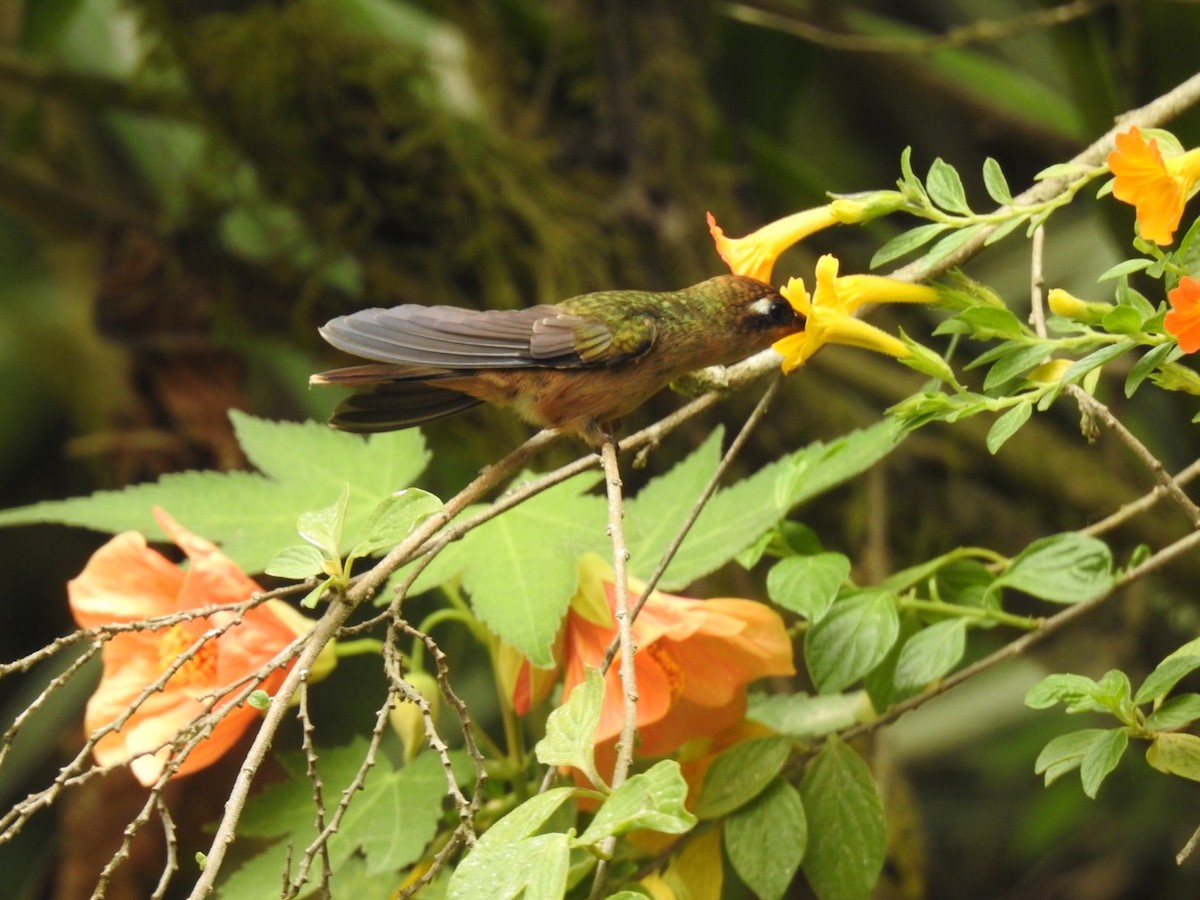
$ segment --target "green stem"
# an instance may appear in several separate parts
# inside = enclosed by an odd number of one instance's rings
[[[901,598],[898,605],[903,609],[932,613],[948,617],[970,618],[991,621],[997,624],[1006,625],[1026,631],[1033,631],[1040,627],[1043,620],[1039,618],[1014,615],[1003,611],[979,607],[958,605],[938,600],[926,600],[911,598]]]

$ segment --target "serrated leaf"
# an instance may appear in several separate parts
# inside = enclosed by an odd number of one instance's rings
[[[664,590],[677,590],[710,573],[734,558],[780,521],[788,511],[861,473],[898,446],[907,434],[898,422],[886,420],[868,428],[855,431],[829,443],[815,442],[784,458],[761,468],[753,475],[717,492],[701,514],[660,583]],[[656,514],[647,507],[644,514],[635,507],[629,515]],[[632,570],[641,575],[650,574],[638,568]]]
[[[265,574],[282,578],[303,580],[316,575],[325,574],[325,557],[317,548],[309,544],[303,544],[284,548],[269,561],[264,570]]]
[[[933,161],[926,179],[926,188],[931,199],[945,211],[966,215],[971,214],[961,179],[955,168],[939,157]]]
[[[230,416],[244,451],[260,472],[185,472],[164,476],[155,483],[138,485],[119,491],[101,491],[86,497],[40,503],[0,512],[0,526],[52,522],[110,532],[138,530],[157,540],[166,538],[153,519],[152,508],[160,505],[185,527],[221,545],[222,551],[248,573],[260,572],[279,549],[295,543],[297,517],[303,512],[325,506],[347,484],[351,487],[346,516],[346,530],[353,533],[380,498],[411,483],[430,459],[420,432],[414,429],[362,437],[332,430],[323,424],[272,422],[231,410]]]
[[[994,455],[1003,445],[1012,436],[1029,420],[1032,414],[1032,402],[1022,402],[1012,407],[997,419],[988,431],[986,438],[986,445],[989,452]]]
[[[867,898],[878,879],[883,866],[886,842],[882,803],[868,767],[856,753],[834,736],[826,741],[806,772],[800,786],[801,799],[807,816],[808,842],[801,868],[816,894],[822,900]]]
[[[824,617],[806,632],[804,645],[806,664],[814,683],[822,694],[838,692],[863,677],[882,661],[898,637],[899,622],[894,595],[883,591],[864,591],[835,603]]]
[[[1081,783],[1085,794],[1091,798],[1095,797],[1104,779],[1115,769],[1128,744],[1128,734],[1122,727],[1108,731],[1091,745],[1081,759],[1080,766]]]
[[[1114,581],[1111,552],[1105,543],[1094,537],[1073,532],[1039,538],[1023,550],[993,584],[993,590],[1001,586],[1016,589],[1050,602],[1074,604],[1088,601],[1100,596],[1110,589]]]
[[[845,555],[834,553],[819,553],[814,555],[790,557],[782,560],[774,565],[768,574],[767,581],[768,594],[773,602],[804,617],[814,623],[820,620],[832,604],[839,590],[849,577],[851,566],[849,559]]]
[[[965,651],[967,620],[962,618],[940,621],[923,629],[906,641],[901,649],[893,678],[897,688],[904,690],[923,687],[949,672],[962,658]]]
[[[657,763],[645,772],[632,776],[613,791],[597,812],[586,830],[571,843],[576,846],[588,846],[598,844],[608,837],[621,835],[633,830],[646,829],[666,834],[681,834],[690,830],[698,819],[684,807],[688,789],[678,762],[668,759]]]
[[[455,868],[446,890],[446,900],[474,900],[479,897],[519,897],[532,885],[544,891],[549,881],[556,882],[561,871],[561,886],[556,895],[541,895],[559,897],[565,892],[569,855],[569,842],[566,834],[554,833],[541,835],[535,834],[557,809],[573,795],[573,788],[556,788],[530,798],[498,821],[479,837],[473,849]],[[551,869],[550,873],[532,871],[544,867]]]
[[[724,826],[724,845],[734,869],[755,895],[763,900],[776,900],[785,896],[804,856],[807,839],[807,821],[799,791],[783,778],[776,778],[757,798],[729,815]]]
[[[792,743],[790,739],[778,735],[741,741],[719,754],[709,767],[704,777],[696,807],[697,816],[701,819],[719,818],[751,801],[776,777],[790,754]]]
[[[392,547],[400,543],[426,518],[442,509],[442,503],[439,498],[426,491],[414,488],[408,488],[394,493],[381,500],[370,512],[350,556],[361,558]]]
[[[724,429],[717,427],[698,448],[664,474],[649,481],[635,496],[626,501],[626,540],[630,553],[630,571],[647,577],[652,572],[719,464]]]
[[[990,197],[997,203],[1001,205],[1010,205],[1013,199],[1009,186],[999,163],[990,156],[985,159],[982,170],[985,187]]]
[[[1061,735],[1048,742],[1037,758],[1034,768],[1035,774],[1044,774],[1047,787],[1061,776],[1079,767],[1084,757],[1092,747],[1109,733],[1109,729],[1090,728],[1076,731]]]
[[[464,563],[463,582],[477,616],[500,638],[521,652],[535,667],[548,668],[554,664],[552,645],[578,582],[578,559],[585,551],[611,552],[606,532],[606,506],[600,497],[580,495],[600,478],[596,473],[584,473],[540,494],[471,531],[460,543],[459,552]]]
[[[1200,737],[1186,733],[1158,733],[1153,739],[1145,757],[1152,767],[1167,774],[1172,774],[1195,781],[1200,781]]]
[[[584,681],[576,685],[565,703],[550,713],[545,726],[545,737],[535,746],[535,753],[540,763],[549,766],[571,766],[582,772],[597,789],[603,790],[605,783],[595,768],[594,757],[594,737],[601,718],[605,684],[604,678],[598,669],[587,665]]]

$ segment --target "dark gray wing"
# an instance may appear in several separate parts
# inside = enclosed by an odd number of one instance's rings
[[[353,355],[380,362],[406,366],[424,366],[456,370],[482,368],[504,368],[537,365],[572,367],[600,361],[612,338],[608,328],[596,318],[566,314],[554,306],[537,306],[515,311],[476,311],[450,307],[427,307],[416,305],[404,305],[386,309],[376,307],[333,319],[319,330],[323,337],[335,347]]]
[[[462,393],[418,382],[397,382],[379,385],[371,390],[354,394],[340,403],[334,412],[329,424],[340,430],[357,433],[368,433],[403,429],[451,415],[481,404],[480,400]]]

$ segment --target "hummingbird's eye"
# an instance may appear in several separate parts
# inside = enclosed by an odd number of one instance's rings
[[[789,302],[781,297],[777,297],[772,299],[768,307],[766,315],[769,321],[772,325],[782,325],[791,322],[795,317],[794,312]]]

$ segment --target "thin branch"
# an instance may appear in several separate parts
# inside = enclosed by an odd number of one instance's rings
[[[1046,9],[1041,9],[1002,20],[980,20],[933,35],[883,36],[833,31],[800,18],[800,7],[774,0],[741,0],[724,4],[725,10],[730,17],[749,24],[782,32],[831,50],[867,54],[902,54],[925,55],[948,49],[958,49],[985,42],[994,42],[1029,32],[1064,25],[1112,4],[1117,0],[1077,0]]]
[[[1194,529],[1200,529],[1200,509],[1188,496],[1166,470],[1163,465],[1138,438],[1115,417],[1106,405],[1097,400],[1077,385],[1069,385],[1066,390],[1076,401],[1087,415],[1097,419],[1116,434],[1120,439],[1149,470],[1158,484],[1165,492],[1184,512]]]
[[[662,555],[642,591],[632,610],[632,620],[636,619],[682,545],[687,536],[733,462],[769,409],[780,388],[782,380],[777,376],[769,385],[729,446],[712,475]],[[601,667],[602,671],[607,671],[615,657],[619,644],[619,634],[609,644]]]

